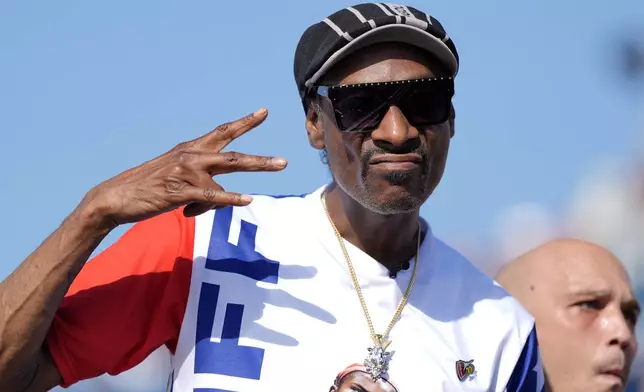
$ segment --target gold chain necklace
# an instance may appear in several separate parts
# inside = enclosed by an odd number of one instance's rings
[[[321,200],[328,219],[334,231],[343,252],[353,283],[354,287],[359,299],[364,315],[366,319],[374,346],[368,349],[368,354],[364,362],[364,365],[374,381],[380,379],[388,370],[391,353],[386,351],[391,342],[388,338],[390,332],[399,319],[411,293],[415,281],[418,262],[418,257],[420,246],[421,233],[419,222],[418,233],[417,248],[413,270],[408,286],[394,315],[390,323],[382,334],[376,334],[363,294],[358,281],[356,273],[346,248],[342,237],[337,228],[332,220],[325,201],[325,194],[322,194]]]

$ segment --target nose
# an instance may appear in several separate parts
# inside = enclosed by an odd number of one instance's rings
[[[418,129],[411,125],[401,110],[397,106],[391,105],[377,128],[370,134],[373,142],[383,148],[391,150],[398,150],[407,147],[412,149],[416,147],[419,141],[419,133]]]
[[[605,315],[602,321],[605,326],[610,338],[609,345],[617,345],[628,354],[629,358],[637,352],[637,340],[631,325],[624,316],[621,311],[614,311],[609,315]]]

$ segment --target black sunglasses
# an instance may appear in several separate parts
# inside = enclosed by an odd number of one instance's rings
[[[412,126],[421,127],[426,127],[443,123],[449,118],[451,110],[451,100],[454,94],[454,82],[452,77],[435,77],[422,79],[372,83],[331,86],[314,86],[313,90],[319,95],[329,98],[333,107],[336,122],[340,130],[344,132],[355,131],[369,131],[377,128],[391,105],[398,106]]]

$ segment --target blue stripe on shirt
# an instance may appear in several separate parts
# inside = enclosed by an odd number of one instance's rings
[[[527,339],[522,352],[507,385],[506,392],[540,392],[545,391],[545,386],[543,370],[541,365],[538,342],[535,328],[533,328]]]

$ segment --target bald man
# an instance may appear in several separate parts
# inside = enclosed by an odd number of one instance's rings
[[[612,253],[597,245],[577,240],[557,240],[545,244],[525,254],[502,269],[496,280],[531,312],[535,318],[542,354],[543,365],[552,391],[559,392],[581,391],[585,392],[604,391],[624,391],[631,365],[637,352],[637,343],[634,332],[635,326],[640,313],[640,307],[632,291],[628,276],[621,263]]]

